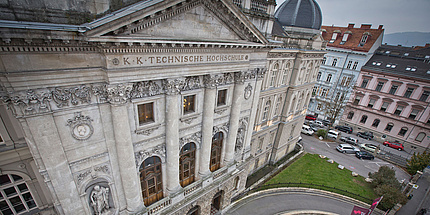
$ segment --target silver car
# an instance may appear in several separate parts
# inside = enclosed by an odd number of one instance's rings
[[[349,144],[341,144],[336,147],[336,150],[343,153],[354,154],[356,154],[354,153],[360,151],[361,150]]]

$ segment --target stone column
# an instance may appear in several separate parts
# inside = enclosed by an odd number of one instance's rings
[[[111,104],[111,110],[113,129],[116,144],[116,148],[118,160],[119,172],[120,174],[127,206],[127,210],[129,213],[133,213],[137,212],[143,208],[143,202],[139,187],[140,187],[139,178],[137,174],[133,145],[132,144],[131,131],[129,123],[129,118],[126,104],[128,95],[132,88],[132,85],[118,85],[116,86],[108,87],[108,100]]]
[[[224,160],[226,164],[231,162],[234,158],[235,147],[238,129],[240,115],[242,98],[244,97],[244,82],[246,78],[246,72],[239,72],[235,74],[235,82],[232,102],[230,114],[229,128],[229,132],[227,137]]]
[[[256,70],[256,74],[257,78],[255,86],[253,99],[251,112],[247,130],[246,133],[244,143],[244,155],[243,159],[247,159],[250,155],[250,150],[251,152],[250,146],[253,130],[254,132],[254,125],[255,123],[258,106],[259,100],[259,96],[260,94],[264,76],[266,72],[266,68],[257,68]]]
[[[179,126],[180,108],[182,107],[180,101],[181,101],[179,86],[180,80],[171,80],[169,79],[163,82],[165,90],[166,96],[165,95],[166,111],[165,125],[166,133],[166,152],[167,174],[167,187],[168,192],[174,192],[180,188],[179,181]]]
[[[212,140],[214,111],[215,107],[216,95],[216,85],[215,78],[210,75],[206,75],[204,78],[205,85],[204,102],[203,116],[202,131],[202,143],[200,151],[199,174],[202,176],[211,172],[209,168],[211,151]]]

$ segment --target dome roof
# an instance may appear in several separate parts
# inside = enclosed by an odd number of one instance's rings
[[[322,15],[321,10],[318,4],[315,0],[285,0],[278,8],[275,13],[275,17],[278,19],[282,26],[287,26],[307,28],[315,29],[320,30],[322,23]]]

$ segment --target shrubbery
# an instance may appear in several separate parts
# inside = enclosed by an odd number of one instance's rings
[[[317,131],[317,135],[318,137],[323,136],[321,137],[326,138],[327,132],[325,129],[320,129]]]
[[[430,153],[428,153],[425,151],[421,154],[418,153],[417,155],[415,152],[411,158],[407,160],[407,171],[412,175],[413,175],[418,171],[423,171],[424,169],[425,168],[430,165]]]

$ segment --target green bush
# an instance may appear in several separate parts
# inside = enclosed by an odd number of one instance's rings
[[[327,132],[325,129],[320,129],[318,130],[317,131],[317,135],[318,137],[323,136],[321,137],[326,138]]]
[[[425,168],[430,165],[430,154],[425,151],[422,154],[418,153],[417,155],[415,152],[411,158],[407,160],[407,171],[412,175],[413,175],[418,171],[423,171],[424,169]]]

